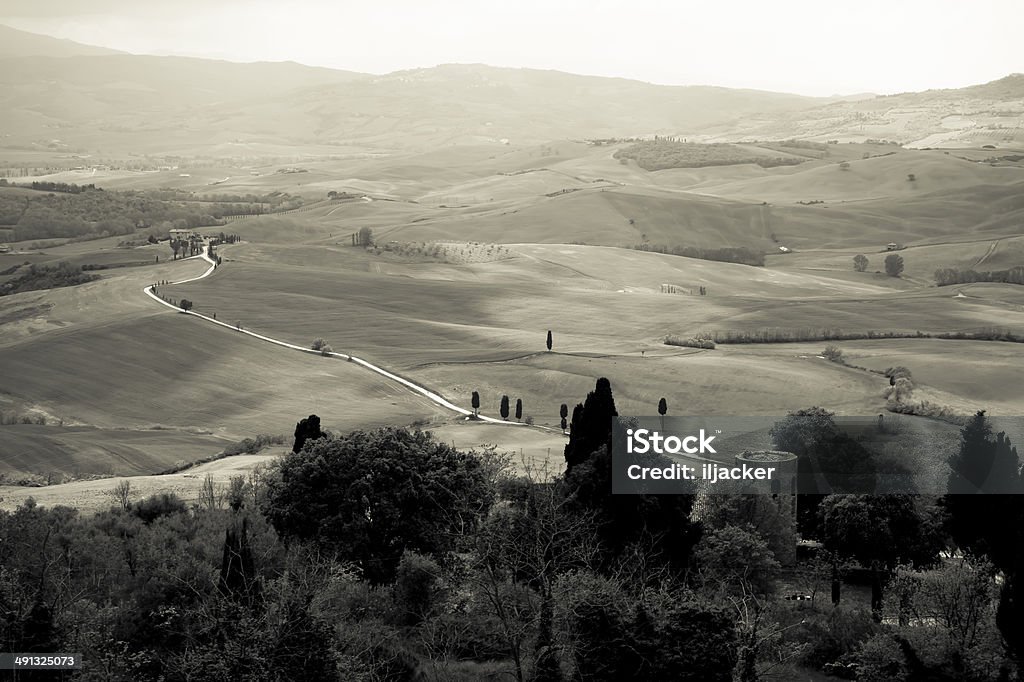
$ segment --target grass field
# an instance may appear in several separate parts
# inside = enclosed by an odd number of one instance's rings
[[[179,461],[189,461],[218,454],[230,441],[207,433],[192,433],[187,430],[167,429],[133,430],[101,429],[82,426],[46,426],[18,424],[0,427],[0,452],[4,453],[0,472],[9,478],[27,475],[43,477],[78,476],[92,474],[115,475],[139,475],[164,470]]]
[[[582,401],[598,376],[610,377],[621,414],[651,414],[662,396],[674,414],[774,415],[816,404],[850,415],[883,411],[884,376],[818,358],[825,343],[734,345],[702,350],[664,346],[665,336],[774,328],[944,332],[1000,327],[1024,334],[1024,287],[987,284],[934,288],[931,275],[937,267],[1008,268],[1022,263],[1020,168],[996,168],[942,153],[861,145],[830,145],[827,156],[776,169],[740,166],[649,172],[611,158],[616,148],[569,144],[520,148],[456,147],[418,154],[310,161],[307,174],[277,174],[274,168],[208,170],[230,176],[216,191],[291,191],[317,201],[333,190],[367,197],[318,203],[307,211],[235,221],[222,230],[242,235],[243,243],[220,248],[225,264],[206,280],[161,288],[161,294],[193,300],[197,312],[305,347],[317,338],[426,386],[467,407],[473,390],[482,393],[484,414],[496,415],[501,395],[524,400],[524,412],[542,426],[557,427],[559,405]],[[161,308],[141,294],[152,281],[193,278],[206,268],[201,262],[169,262],[166,245],[119,250],[113,238],[0,256],[0,266],[24,262],[112,263],[161,259],[160,264],[98,271],[102,279],[86,286],[0,298],[0,357],[5,365],[4,404],[54,415],[75,427],[9,427],[0,433],[3,470],[78,473],[143,473],[207,455],[221,443],[261,433],[290,433],[299,418],[315,411],[333,431],[387,424],[420,424],[462,447],[492,446],[560,467],[563,438],[557,431],[465,423],[425,399],[343,361],[296,353]],[[984,406],[995,414],[1021,413],[1015,344],[918,339],[836,342],[853,365],[877,370],[894,363],[910,365],[922,396],[965,412]],[[349,234],[370,226],[378,243],[440,240],[504,244],[509,256],[489,262],[448,263],[352,248]],[[651,244],[759,248],[770,254],[763,268],[616,248],[646,241]],[[903,278],[881,275],[887,241],[905,244]],[[870,257],[868,272],[854,273],[851,259],[860,252]],[[554,353],[543,348],[547,330],[554,334]],[[826,204],[800,205],[795,201],[821,198]],[[664,283],[685,294],[661,294]],[[780,243],[795,251],[777,256]]]

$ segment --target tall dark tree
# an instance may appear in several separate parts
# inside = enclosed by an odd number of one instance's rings
[[[1024,513],[1024,499],[1020,495],[1024,490],[1019,472],[1020,464],[1016,449],[1002,431],[994,436],[984,411],[979,411],[962,427],[960,449],[950,460],[951,470],[943,503],[947,510],[949,531],[955,543],[963,550],[988,556],[993,563],[1004,572],[1012,570],[1018,537],[1017,529]]]
[[[515,417],[518,422],[522,419],[523,409],[523,404],[521,399],[517,398],[515,408]]]
[[[594,452],[603,446],[611,447],[612,419],[618,416],[609,380],[603,377],[597,380],[595,390],[589,393],[584,403],[574,408],[570,437],[564,451],[568,472],[577,464],[585,460]]]
[[[690,516],[693,506],[693,495],[684,493],[669,495],[613,495],[611,491],[612,471],[612,420],[618,416],[609,380],[601,377],[583,404],[574,409],[569,442],[565,449],[567,467],[563,482],[572,509],[597,515],[598,538],[604,550],[602,560],[606,569],[624,559],[626,552],[641,548],[652,560],[652,565],[659,564],[679,576],[687,569],[692,548],[700,538],[700,525],[691,522]]]
[[[568,410],[567,405],[563,403],[560,407],[560,425],[563,432],[565,432],[567,428],[567,422]]]
[[[319,416],[312,414],[297,423],[294,435],[295,438],[292,451],[297,453],[301,451],[306,441],[322,438],[324,434],[321,430],[321,422]]]
[[[667,413],[667,403],[666,398],[662,397],[659,401],[658,408],[658,412],[661,418],[661,423],[662,429],[664,432],[664,418]]]
[[[479,415],[479,411],[480,405],[480,396],[477,391],[473,391],[472,394],[471,403],[474,413],[474,417]]]
[[[553,344],[552,330],[547,330],[546,344],[547,350],[551,352]]]
[[[503,395],[500,402],[500,414],[503,420],[507,420],[509,416],[509,399],[507,395]]]

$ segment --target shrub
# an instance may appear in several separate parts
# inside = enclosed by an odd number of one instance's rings
[[[160,493],[136,502],[132,510],[133,514],[148,525],[160,517],[186,513],[188,507],[178,496],[172,493]]]
[[[251,438],[246,438],[225,448],[223,455],[230,456],[242,454],[256,454],[263,449],[272,445],[281,445],[286,442],[285,436],[280,435],[258,434],[255,439]]]
[[[899,277],[904,269],[904,261],[901,255],[895,254],[891,254],[886,257],[884,262],[886,274],[892,277]]]
[[[714,341],[710,339],[696,337],[692,338],[685,338],[668,335],[663,343],[667,345],[705,349],[715,349],[716,345]]]
[[[845,364],[845,360],[843,356],[843,351],[839,348],[833,345],[828,345],[822,352],[822,356],[827,360],[839,364]]]
[[[818,618],[807,618],[802,626],[787,632],[787,638],[795,638],[796,641],[813,643],[803,658],[804,663],[820,670],[855,652],[866,642],[880,632],[881,626],[875,623],[869,610],[839,606],[829,611],[828,615],[818,613]]]

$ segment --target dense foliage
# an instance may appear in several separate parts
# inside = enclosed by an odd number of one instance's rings
[[[1019,485],[1016,450],[978,414],[963,430],[945,503],[917,495],[823,495],[814,509],[818,554],[798,555],[796,523],[788,506],[771,496],[713,495],[697,506],[695,495],[610,495],[610,448],[616,408],[609,381],[603,378],[574,412],[565,473],[512,469],[504,457],[460,452],[424,433],[390,428],[336,437],[320,429],[316,414],[300,421],[303,443],[272,466],[218,488],[207,478],[194,505],[167,493],[134,500],[129,479],[112,485],[110,509],[90,516],[62,507],[43,509],[29,501],[0,518],[0,650],[29,652],[82,651],[86,665],[67,679],[165,682],[241,680],[422,681],[720,680],[819,679],[823,673],[862,680],[918,679],[991,681],[1013,678],[1024,647],[1021,577],[1022,508],[1015,496],[979,496],[960,481],[986,486],[1001,477]],[[865,450],[843,440],[833,415],[819,407],[790,414],[771,431],[776,444],[821,467],[861,471]],[[952,538],[967,558],[939,558]],[[870,597],[841,587],[847,581],[870,585]],[[910,381],[905,367],[889,370],[895,381]],[[884,458],[868,453],[872,469],[885,470]],[[833,602],[815,595],[831,581]],[[1009,523],[989,523],[992,513]]]
[[[372,432],[357,431],[337,439],[307,440],[300,451],[283,459],[268,484],[266,515],[283,536],[311,542],[330,556],[355,563],[372,582],[390,582],[404,551],[410,550],[425,554],[441,555],[458,547],[459,534],[473,530],[485,516],[494,498],[487,481],[491,473],[481,458],[454,450],[448,444],[433,442],[427,433],[390,428]]]
[[[27,271],[0,285],[0,296],[38,290],[79,285],[99,279],[99,276],[83,272],[83,268],[76,268],[66,263],[62,262],[55,266],[29,265]]]
[[[637,250],[660,253],[712,261],[737,263],[762,267],[765,263],[765,258],[762,252],[745,247],[700,248],[689,246],[672,246],[652,244],[641,244],[631,247]]]
[[[991,282],[1017,284],[1024,284],[1024,266],[1016,266],[1005,270],[985,271],[977,271],[972,269],[950,268],[941,268],[935,271],[934,278],[938,286],[944,286],[982,282]]]
[[[171,228],[191,228],[223,224],[223,216],[260,213],[294,208],[302,204],[300,199],[276,192],[266,197],[223,195],[207,197],[174,190],[122,191],[105,191],[92,185],[82,186],[59,183],[32,183],[31,188],[36,192],[26,192],[22,189],[0,189],[0,225],[13,227],[15,241],[51,238],[75,238],[133,234],[139,228],[158,229],[164,233]]]
[[[779,166],[798,165],[808,159],[789,156],[774,156],[754,153],[737,145],[725,143],[690,143],[668,138],[657,138],[653,140],[641,141],[619,150],[613,156],[620,159],[632,159],[642,168],[651,171],[674,168],[690,168],[725,165],[754,164],[767,168]]]

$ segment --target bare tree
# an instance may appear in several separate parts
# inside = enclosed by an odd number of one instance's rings
[[[131,484],[129,480],[123,479],[115,485],[108,494],[113,500],[115,504],[125,511],[130,510],[132,503],[132,495]]]
[[[222,505],[224,497],[223,492],[214,482],[212,474],[207,473],[200,488],[198,502],[199,507],[211,510],[220,509]]]
[[[526,669],[538,669],[555,665],[555,643],[553,635],[554,597],[553,589],[559,577],[570,570],[593,566],[597,552],[593,515],[568,512],[568,500],[544,467],[537,469],[524,462],[521,467],[526,472],[521,480],[526,496],[512,504],[496,507],[484,527],[475,537],[476,547],[472,560],[471,580],[490,608],[492,614],[501,625],[509,655],[514,664],[517,682],[524,681]],[[532,665],[527,666],[526,642],[533,640]]]

